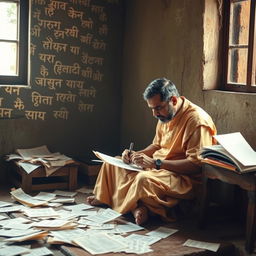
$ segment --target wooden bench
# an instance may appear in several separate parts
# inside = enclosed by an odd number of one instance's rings
[[[28,193],[34,191],[53,190],[58,189],[62,189],[75,190],[77,187],[77,180],[78,164],[69,164],[64,166],[53,172],[50,176],[46,176],[46,172],[43,166],[36,169],[29,174],[21,167],[14,161],[11,162],[10,165],[9,175],[11,183],[17,187],[21,187],[24,192]]]
[[[206,222],[207,214],[206,214],[209,202],[209,184],[210,180],[214,180],[214,179],[231,184],[237,185],[241,188],[247,192],[248,200],[247,214],[246,221],[246,235],[245,250],[250,253],[252,253],[254,249],[255,233],[255,220],[256,220],[255,216],[256,210],[256,173],[247,173],[241,174],[219,167],[214,166],[207,164],[203,164],[203,188],[200,206],[199,227],[204,228]]]

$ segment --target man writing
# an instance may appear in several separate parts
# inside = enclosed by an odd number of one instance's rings
[[[151,145],[142,150],[130,152],[127,148],[122,154],[122,158],[125,163],[133,163],[143,168],[145,171],[137,172],[130,171],[104,163],[98,176],[94,190],[94,196],[87,197],[87,202],[92,205],[106,204],[115,210],[123,214],[132,211],[136,223],[140,225],[146,222],[148,218],[148,214],[158,214],[164,219],[169,220],[167,208],[175,206],[180,199],[192,199],[195,195],[195,188],[200,180],[200,169],[199,149],[204,146],[211,145],[215,142],[212,136],[216,134],[216,128],[210,116],[202,109],[192,103],[184,97],[180,96],[174,84],[169,80],[165,78],[160,78],[151,82],[145,90],[143,94],[144,98],[155,117],[159,120],[157,124],[155,136]]]

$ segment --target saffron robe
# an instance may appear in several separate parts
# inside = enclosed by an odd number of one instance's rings
[[[109,205],[112,209],[124,214],[134,210],[140,205],[146,206],[151,213],[160,215],[167,220],[171,220],[168,216],[167,208],[175,206],[180,199],[192,199],[195,195],[195,186],[199,183],[198,175],[182,175],[168,170],[162,169],[158,170],[149,168],[144,171],[139,172],[131,171],[105,163],[103,163],[100,171],[93,191],[96,199],[105,204]],[[153,144],[161,147],[153,155],[153,159],[170,160],[187,159],[200,166],[199,149],[204,146],[211,145],[215,142],[212,136],[216,134],[216,128],[211,118],[204,110],[192,103],[184,97],[182,97],[183,103],[180,109],[172,120],[166,123],[158,122],[156,129],[156,133],[152,144]]]

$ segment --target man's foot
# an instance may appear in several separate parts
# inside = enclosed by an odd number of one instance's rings
[[[92,205],[93,206],[98,206],[103,204],[103,203],[96,199],[95,196],[88,196],[86,200],[88,204]]]
[[[148,220],[148,211],[146,207],[145,206],[141,206],[137,208],[132,212],[135,219],[136,224],[139,225],[143,224],[144,223]]]

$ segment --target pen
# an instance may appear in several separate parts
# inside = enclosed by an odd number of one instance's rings
[[[131,142],[129,147],[128,156],[130,157],[131,154],[133,149],[134,144],[135,143]],[[131,163],[131,160],[128,161]]]
[[[130,144],[129,151],[129,155],[130,155],[133,149],[134,143],[132,141]]]

